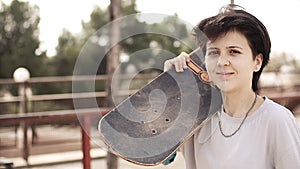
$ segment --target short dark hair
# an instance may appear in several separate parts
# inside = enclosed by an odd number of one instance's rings
[[[263,24],[254,16],[242,9],[236,9],[237,5],[230,4],[221,8],[220,12],[216,15],[205,19],[195,26],[193,30],[193,34],[198,44],[202,50],[205,55],[206,51],[206,44],[208,40],[213,42],[220,37],[231,31],[237,31],[243,34],[246,38],[251,49],[253,56],[253,60],[259,54],[263,55],[262,65],[259,71],[253,73],[252,85],[252,89],[255,93],[258,89],[258,81],[263,69],[267,64],[269,60],[270,51],[271,47],[271,43],[269,35],[267,30]],[[204,38],[203,33],[205,36]]]

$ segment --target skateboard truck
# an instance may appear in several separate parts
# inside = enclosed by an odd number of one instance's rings
[[[189,62],[187,62],[187,64],[188,68],[195,74],[197,75],[200,80],[208,84],[210,84],[211,81],[207,72],[196,63],[191,58]],[[195,55],[197,55],[197,51],[200,50],[199,48],[190,53],[190,55],[191,57]]]

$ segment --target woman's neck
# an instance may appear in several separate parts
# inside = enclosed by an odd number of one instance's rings
[[[236,92],[222,92],[223,106],[225,112],[230,116],[240,118],[244,117],[249,110],[249,109],[252,105],[255,99],[256,95],[252,90],[251,91],[247,91],[241,92],[242,91]],[[252,109],[252,111],[248,113],[250,114],[256,109]]]

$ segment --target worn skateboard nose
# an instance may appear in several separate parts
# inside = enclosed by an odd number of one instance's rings
[[[143,88],[129,97],[101,119],[98,126],[101,137],[108,147],[109,150],[124,159],[140,165],[156,165],[162,163],[182,145],[193,133],[204,125],[212,116],[220,106],[221,102],[221,98],[218,91],[213,88],[199,79],[197,74],[191,71],[186,71],[179,73],[172,69],[164,72]]]

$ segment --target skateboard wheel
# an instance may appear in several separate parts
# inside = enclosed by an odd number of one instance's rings
[[[205,71],[200,71],[198,75],[199,79],[202,81],[206,83],[210,83],[211,81],[207,72]]]

